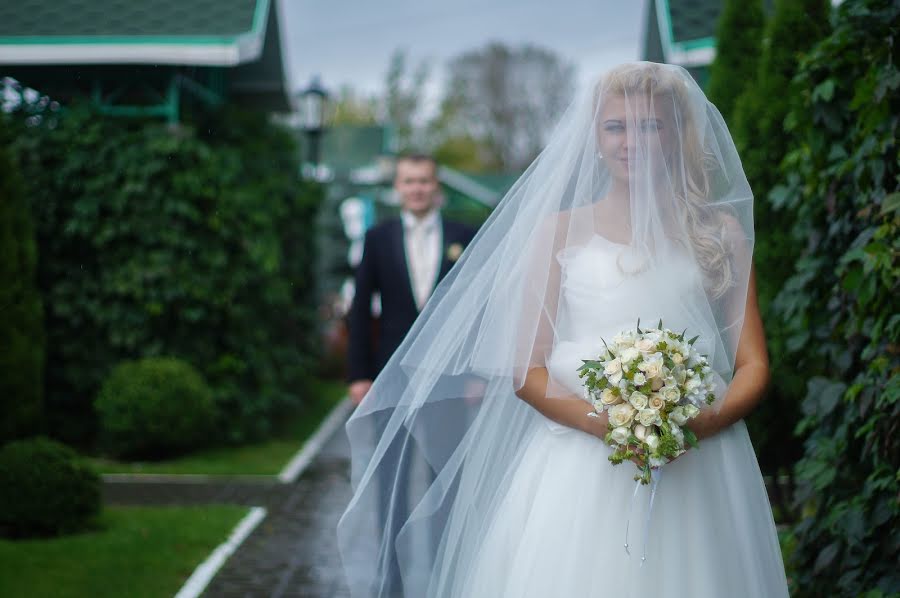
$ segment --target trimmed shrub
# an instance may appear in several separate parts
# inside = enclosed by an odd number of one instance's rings
[[[69,447],[45,438],[40,437],[9,443],[0,450],[0,535],[13,538],[53,535],[80,530],[86,527],[101,510],[100,478],[94,471],[80,460],[79,456]]]
[[[116,367],[103,385],[95,404],[99,418],[101,447],[113,456],[155,459],[177,455],[208,445],[217,422],[217,413],[211,390],[200,374],[189,364],[173,358],[148,358],[139,361],[125,362]]]

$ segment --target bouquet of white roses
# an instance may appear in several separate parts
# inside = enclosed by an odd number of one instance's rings
[[[700,412],[700,407],[715,401],[713,374],[705,356],[701,355],[693,346],[698,337],[685,341],[685,333],[678,334],[664,328],[661,321],[656,328],[641,330],[639,321],[635,331],[625,331],[615,336],[610,345],[603,341],[607,350],[596,360],[586,360],[578,372],[584,383],[586,398],[592,402],[595,412],[589,415],[596,416],[606,410],[609,414],[609,431],[604,440],[616,449],[609,458],[615,465],[627,460],[637,460],[640,473],[634,477],[646,485],[651,479],[651,468],[660,466],[685,453],[685,445],[697,447],[697,439],[692,431],[682,426]]]

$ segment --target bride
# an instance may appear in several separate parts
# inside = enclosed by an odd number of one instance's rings
[[[353,597],[563,598],[644,596],[766,598],[788,596],[772,512],[743,420],[761,398],[769,374],[752,267],[752,196],[725,122],[681,67],[637,62],[612,69],[567,110],[545,149],[500,204],[436,293],[347,426],[352,448],[354,496],[339,524],[337,536]],[[655,323],[661,319],[665,327],[699,336],[695,346],[706,355],[718,381],[717,401],[689,424],[701,445],[655,471],[653,488],[634,483],[635,466],[610,463],[606,416],[593,417],[577,372],[583,360],[598,358],[605,342],[639,322]],[[398,438],[405,450],[385,451]]]

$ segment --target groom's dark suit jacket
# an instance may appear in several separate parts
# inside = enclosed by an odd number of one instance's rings
[[[365,236],[363,256],[355,274],[355,293],[349,314],[348,380],[352,381],[364,379],[374,379],[400,344],[419,314],[414,297],[405,252],[403,224],[399,218],[387,221],[370,229]],[[441,262],[437,278],[438,283],[448,273],[458,257],[453,250],[464,248],[476,233],[471,227],[442,218],[442,241]],[[373,334],[371,306],[372,295],[377,291],[381,296],[381,314],[377,333]]]

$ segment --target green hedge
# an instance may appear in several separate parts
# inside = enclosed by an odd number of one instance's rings
[[[83,106],[70,106],[55,127],[22,127],[14,145],[29,184],[40,252],[39,283],[45,299],[48,343],[46,389],[49,421],[53,435],[82,444],[91,441],[97,430],[90,403],[112,368],[123,360],[162,355],[178,357],[197,367],[212,387],[233,442],[265,435],[280,410],[298,402],[313,362],[313,224],[321,189],[298,182],[296,149],[289,133],[269,123],[264,115],[226,111],[174,128],[159,122],[104,117]]]
[[[100,478],[96,473],[83,463],[75,452],[63,445],[45,438],[36,438],[9,443],[0,450],[0,535],[11,537],[47,536],[84,529],[101,510]]]
[[[104,383],[95,404],[100,420],[100,445],[107,453],[115,457],[157,459],[179,455],[212,444],[218,437],[217,428],[223,424],[216,416],[216,408],[210,389],[202,377],[193,367],[177,359],[165,358],[148,358],[118,365]]]
[[[9,124],[6,117],[0,112],[0,340],[0,434],[0,443],[33,434],[39,431],[42,421],[43,393],[44,332],[41,300],[36,284],[36,268],[37,254],[32,221],[25,193],[24,182],[9,154]]]
[[[793,237],[806,248],[774,305],[780,317],[771,329],[782,335],[791,367],[808,381],[799,432],[805,439],[803,459],[796,465],[800,483],[798,498],[806,516],[794,527],[795,543],[791,563],[798,596],[882,596],[900,594],[900,511],[898,469],[900,462],[900,351],[900,316],[896,310],[900,287],[900,166],[898,150],[900,75],[896,51],[900,4],[875,0],[846,0],[839,8],[834,32],[807,56],[795,81],[802,100],[786,119],[800,142],[787,157],[783,170],[788,184],[777,191],[777,198],[796,213]]]

